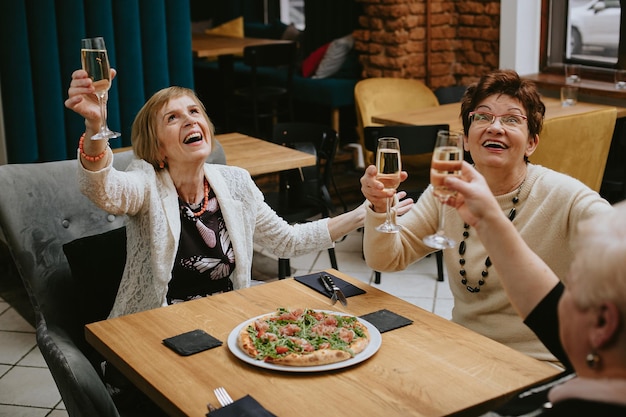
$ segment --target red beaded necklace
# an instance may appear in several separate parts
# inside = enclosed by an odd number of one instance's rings
[[[209,186],[208,182],[206,178],[204,178],[204,196],[202,209],[198,212],[193,212],[194,217],[199,217],[206,212],[209,202]]]

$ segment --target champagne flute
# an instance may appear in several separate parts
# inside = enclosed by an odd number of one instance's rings
[[[394,190],[400,185],[401,160],[400,156],[399,139],[390,137],[382,137],[378,141],[376,164],[378,172],[377,179],[384,184],[385,191]],[[395,233],[400,230],[400,226],[395,223],[392,217],[391,208],[393,197],[387,198],[386,217],[386,221],[375,229],[379,231],[387,233]]]
[[[426,245],[438,249],[452,248],[456,245],[455,241],[444,234],[444,218],[445,204],[450,197],[457,193],[449,189],[444,184],[445,177],[450,175],[461,176],[462,163],[463,159],[462,144],[462,134],[458,132],[441,131],[438,132],[436,143],[432,158],[430,174],[430,180],[434,195],[438,198],[442,206],[439,212],[439,219],[437,233],[425,237],[423,241]]]
[[[101,118],[101,124],[99,132],[90,138],[93,140],[100,140],[119,137],[120,133],[112,131],[107,127],[107,109],[108,91],[111,85],[110,65],[103,37],[81,39],[81,58],[82,66],[92,80],[96,95],[100,106]]]

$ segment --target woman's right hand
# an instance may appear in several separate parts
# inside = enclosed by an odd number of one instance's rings
[[[68,98],[65,102],[66,108],[72,110],[85,118],[88,129],[95,132],[100,128],[101,120],[100,109],[93,85],[93,81],[89,77],[86,71],[81,69],[74,71],[68,92]],[[111,80],[116,76],[116,71],[111,68]]]
[[[462,174],[461,178],[450,176],[445,177],[445,185],[450,189],[459,192],[454,196],[449,198],[446,204],[456,208],[463,221],[473,227],[476,227],[479,222],[494,216],[504,216],[484,177],[473,167],[468,163],[464,161],[462,168]]]
[[[364,175],[360,178],[361,186],[361,190],[364,196],[372,205],[375,212],[385,212],[386,210],[387,199],[391,197],[395,194],[395,190],[389,191],[385,191],[383,183],[377,180],[377,171],[376,166],[371,165],[366,168]],[[407,171],[402,171],[400,175],[401,182],[405,180],[408,176]]]

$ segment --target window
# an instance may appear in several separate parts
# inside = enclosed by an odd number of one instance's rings
[[[548,16],[547,22],[544,22],[544,30],[542,36],[542,49],[541,66],[547,71],[562,71],[562,63],[575,63],[582,64],[585,69],[585,78],[592,78],[589,73],[606,74],[612,69],[625,67],[626,63],[619,59],[626,51],[626,42],[620,43],[620,29],[626,16],[622,16],[621,9],[621,2],[626,0],[543,0],[543,16]]]
[[[304,0],[280,0],[280,9],[281,21],[287,24],[293,23],[298,30],[304,30],[305,28]]]
[[[570,0],[568,8],[567,37],[568,41],[565,55],[568,60],[578,60],[594,62],[600,65],[617,63],[620,32],[620,22],[621,10],[619,0]]]

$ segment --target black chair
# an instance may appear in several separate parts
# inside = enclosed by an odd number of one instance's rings
[[[364,136],[365,146],[369,151],[376,152],[378,139],[382,137],[395,137],[399,139],[400,144],[401,155],[415,155],[432,153],[434,148],[438,130],[449,130],[449,125],[445,124],[440,125],[417,125],[413,126],[399,125],[372,126],[364,128]],[[437,281],[443,281],[443,255],[442,251],[435,252],[437,264]],[[410,198],[417,200],[425,189],[419,189],[417,190],[405,190]],[[375,283],[379,284],[381,280],[381,273],[375,270]]]
[[[332,167],[339,141],[337,132],[329,126],[313,123],[277,123],[273,129],[272,142],[316,155],[317,162],[315,166],[306,167],[280,172],[279,191],[265,194],[266,202],[283,218],[290,223],[302,223],[312,219],[329,217],[335,208],[330,195],[329,188],[332,183]],[[289,259],[279,258],[279,279],[283,279],[291,274],[291,269]],[[332,267],[338,269],[334,247],[327,249]]]
[[[272,126],[280,119],[290,121],[294,120],[293,97],[293,78],[295,70],[297,47],[295,42],[286,42],[261,45],[249,46],[244,49],[243,63],[250,67],[250,75],[245,85],[234,88],[230,112],[230,118],[251,118],[255,135],[261,136],[261,120],[269,120]],[[264,72],[264,68],[273,68],[271,72]]]
[[[456,85],[455,86],[441,87],[435,90],[434,93],[438,100],[439,104],[443,104],[456,103],[460,102],[468,86]]]
[[[626,199],[626,119],[618,118],[616,122],[615,128],[607,159],[606,165],[600,190],[600,194],[612,204],[619,202]]]

